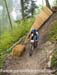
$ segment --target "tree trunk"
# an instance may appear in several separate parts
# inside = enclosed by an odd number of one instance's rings
[[[12,29],[13,29],[11,20],[8,8],[6,0],[4,0],[5,5],[7,12],[10,24],[11,28]]]
[[[23,0],[21,0],[21,6],[22,10],[21,8],[22,12],[22,17],[24,20],[24,4]]]
[[[50,7],[50,5],[48,0],[44,0],[46,1],[46,5],[49,9]]]

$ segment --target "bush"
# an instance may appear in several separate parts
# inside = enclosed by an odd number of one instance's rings
[[[0,52],[5,50],[9,48],[12,44],[18,40],[23,36],[29,31],[34,20],[34,19],[31,18],[30,20],[28,19],[24,21],[19,22],[21,23],[15,24],[14,23],[13,30],[11,31],[6,31],[1,35],[0,40]]]
[[[57,39],[57,21],[55,22],[54,23],[51,28],[51,31],[50,29],[48,36],[50,37],[48,37],[50,41],[56,41]],[[51,65],[53,68],[57,68],[57,49],[55,49],[54,52],[51,62]]]
[[[50,41],[56,41],[57,39],[57,22],[54,22],[54,24],[52,26],[51,31],[50,29],[48,36],[50,37],[48,37]]]
[[[51,65],[53,68],[57,69],[57,50],[55,50],[52,58]]]
[[[5,31],[4,32],[1,36],[0,39],[0,54],[4,52],[6,52],[7,49],[11,46],[23,36],[29,31],[31,27],[33,22],[34,22],[34,18],[28,18],[30,19],[26,19],[25,21],[22,20],[18,22],[13,24],[13,30],[9,31],[9,28]],[[3,56],[2,54],[0,57],[0,67],[2,67],[2,62],[4,58],[2,58]]]
[[[4,55],[0,56],[0,68],[4,68],[3,67],[4,63],[3,65],[6,55],[5,53]]]

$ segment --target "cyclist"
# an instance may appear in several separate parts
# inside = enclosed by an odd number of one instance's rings
[[[37,47],[40,36],[37,30],[36,29],[32,29],[28,37],[30,40],[31,44],[35,45],[34,46],[34,48]]]

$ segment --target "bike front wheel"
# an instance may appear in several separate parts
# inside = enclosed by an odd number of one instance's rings
[[[30,44],[29,56],[32,56],[33,50],[34,48],[32,44]]]

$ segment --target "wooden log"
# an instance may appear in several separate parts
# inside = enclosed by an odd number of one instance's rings
[[[13,49],[11,54],[13,55],[11,56],[21,56],[24,52],[26,48],[25,45],[18,44],[20,45],[16,45]]]

